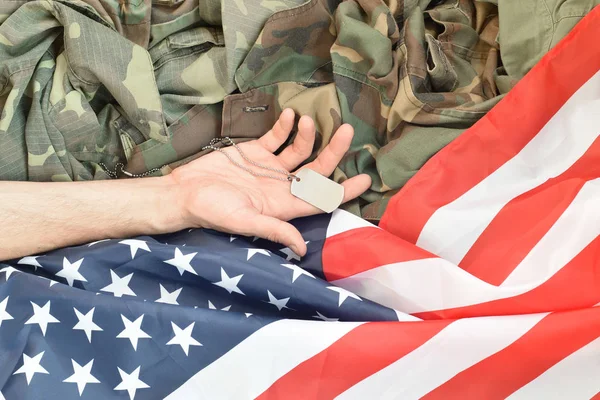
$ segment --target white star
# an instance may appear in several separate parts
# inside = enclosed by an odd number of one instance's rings
[[[196,322],[192,322],[189,326],[182,330],[179,326],[172,322],[172,326],[173,330],[175,336],[166,344],[169,345],[180,345],[186,356],[188,356],[189,348],[191,346],[201,346],[203,345],[192,337],[192,333],[195,323]]]
[[[33,266],[36,271],[38,267],[42,267],[43,269],[42,265],[36,260],[41,256],[27,256],[18,261],[18,264],[22,265],[26,265]]]
[[[164,261],[166,263],[175,266],[181,275],[183,275],[183,272],[186,271],[191,273],[197,276],[197,273],[190,264],[191,260],[196,256],[197,252],[192,253],[185,255],[176,247],[174,254],[174,258]]]
[[[3,321],[7,320],[11,320],[14,319],[6,310],[7,304],[9,297],[8,295],[1,303],[0,301],[0,326],[1,326]]]
[[[281,266],[285,267],[293,271],[292,282],[293,283],[294,283],[296,279],[302,275],[305,275],[314,279],[316,279],[315,276],[310,273],[306,271],[302,268],[296,265],[292,264],[281,264]]]
[[[92,370],[94,359],[90,360],[85,366],[81,366],[73,359],[71,358],[74,372],[70,377],[66,378],[63,382],[70,383],[76,383],[78,388],[79,394],[81,396],[85,388],[88,383],[100,383],[100,381],[91,374],[91,370]]]
[[[279,251],[285,254],[286,254],[286,260],[289,261],[293,259],[295,259],[299,261],[301,260],[301,257],[294,252],[288,247],[286,247],[279,250]],[[305,245],[306,244],[310,243],[310,241],[305,241]]]
[[[73,327],[73,330],[80,330],[84,331],[87,337],[89,342],[91,343],[92,337],[92,331],[103,331],[103,329],[93,322],[93,318],[95,307],[93,307],[88,313],[84,315],[75,308],[73,308],[78,319],[78,323]]]
[[[1,272],[5,272],[6,274],[6,281],[8,281],[8,280],[12,274],[16,272],[20,272],[20,271],[12,267],[8,266],[0,270],[0,274]]]
[[[43,351],[33,357],[29,357],[27,354],[23,353],[23,365],[17,371],[12,374],[15,375],[24,373],[26,376],[27,384],[29,385],[34,375],[37,373],[49,374],[45,368],[40,365],[41,360],[45,352]]]
[[[259,237],[255,236],[254,235],[252,242],[254,242],[260,239]]]
[[[182,290],[182,288],[180,288],[176,290],[171,293],[169,292],[160,284],[160,289],[161,297],[154,302],[169,304],[178,305],[177,299],[180,294]]]
[[[31,302],[33,309],[34,315],[24,324],[38,324],[44,336],[45,336],[48,324],[53,323],[59,323],[60,321],[50,314],[51,301],[48,301],[43,307],[39,307],[36,303]]]
[[[288,247],[278,250],[286,255],[286,260],[289,261],[293,259],[300,261],[301,259],[301,257],[299,256]]]
[[[313,318],[317,318],[327,322],[334,322],[339,321],[339,318],[330,318],[326,317],[319,312],[317,310],[317,315],[313,316]]]
[[[134,259],[137,252],[137,250],[143,250],[149,252],[151,252],[146,242],[141,240],[133,239],[127,239],[129,240],[124,240],[119,242],[119,244],[122,244],[130,246],[130,250],[132,259]]]
[[[269,254],[268,250],[262,249],[255,249],[247,248],[248,253],[247,256],[247,261],[248,261],[256,254],[262,254],[267,256],[270,257],[270,252]]]
[[[215,310],[217,309],[214,305],[209,299],[208,302],[208,309],[212,309]],[[220,309],[223,311],[229,311],[231,309],[231,305],[230,305]],[[197,308],[197,307],[198,306],[194,307]]]
[[[347,298],[350,297],[360,301],[363,301],[360,297],[353,293],[342,288],[333,286],[327,287],[327,289],[328,289],[338,293],[339,295],[339,302],[338,307],[342,305]]]
[[[89,243],[88,246],[89,247],[93,246],[93,245],[103,242],[111,240],[109,239],[102,239],[104,240],[100,240],[93,242]]]
[[[116,297],[122,297],[123,295],[136,296],[136,294],[129,287],[129,283],[134,273],[131,273],[125,277],[121,278],[112,270],[110,270],[112,283],[99,290],[112,293]]]
[[[245,313],[246,318],[248,318],[254,314],[251,313]]]
[[[268,303],[276,306],[280,312],[283,308],[288,308],[289,310],[289,307],[287,307],[287,304],[290,299],[289,297],[287,298],[278,299],[274,296],[272,294],[269,290],[268,295],[269,299]]]
[[[66,279],[68,284],[72,287],[75,280],[84,282],[88,281],[79,273],[79,269],[81,265],[84,260],[84,257],[72,264],[65,256],[63,259],[63,269],[55,275]]]
[[[221,287],[225,289],[230,293],[235,292],[240,294],[245,295],[237,286],[239,282],[243,276],[243,274],[230,278],[223,268],[221,266],[221,281],[217,282],[213,282],[213,284]]]
[[[120,391],[125,390],[129,393],[130,400],[133,400],[135,397],[137,389],[151,388],[151,387],[139,379],[140,369],[140,365],[130,374],[128,374],[119,368],[118,369],[119,373],[121,377],[122,381],[114,390],[118,390]]]
[[[142,338],[150,338],[152,337],[141,329],[141,325],[143,320],[144,314],[143,314],[136,320],[133,323],[121,314],[122,320],[124,324],[125,328],[116,338],[125,338],[129,339],[134,349],[137,350],[138,340]]]
[[[232,235],[230,237],[230,243],[237,239],[238,238]]]

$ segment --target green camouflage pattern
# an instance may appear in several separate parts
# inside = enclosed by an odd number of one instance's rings
[[[490,0],[246,0],[13,0],[0,2],[0,180],[61,181],[107,179],[118,162],[137,175],[152,170],[152,175],[168,174],[172,169],[206,153],[200,150],[214,137],[227,136],[241,140],[257,139],[271,127],[282,110],[288,107],[315,120],[318,136],[312,160],[342,123],[352,123],[356,132],[351,148],[332,177],[339,182],[364,172],[374,179],[370,190],[345,208],[375,222],[382,214],[388,201],[430,158],[490,110],[516,82],[600,0],[533,0],[519,3]]]

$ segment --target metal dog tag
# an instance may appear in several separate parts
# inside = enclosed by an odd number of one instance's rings
[[[291,193],[295,196],[303,200],[325,212],[330,213],[340,206],[344,197],[344,187],[341,185],[323,176],[312,170],[305,168],[294,174],[301,181],[293,180],[291,186]]]

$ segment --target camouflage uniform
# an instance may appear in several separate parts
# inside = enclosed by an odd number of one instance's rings
[[[80,0],[0,1],[0,180],[58,181],[107,179],[102,163],[111,169],[120,161],[134,174],[157,168],[156,176],[202,155],[200,149],[218,135],[244,139],[258,138],[271,127],[283,107],[314,117],[319,135],[313,157],[327,144],[333,132],[345,121],[357,129],[351,150],[333,175],[338,182],[362,172],[374,178],[372,188],[347,208],[367,218],[378,219],[389,199],[428,159],[487,112],[542,55],[600,0],[536,0],[496,4],[498,0],[309,0]]]

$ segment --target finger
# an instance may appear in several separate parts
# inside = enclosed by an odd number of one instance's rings
[[[370,176],[366,174],[360,174],[349,179],[343,182],[341,186],[344,186],[344,196],[343,203],[344,203],[357,197],[364,193],[366,190],[370,188],[372,180]]]
[[[333,136],[330,142],[319,155],[316,160],[306,165],[306,168],[312,169],[325,176],[330,176],[338,165],[344,155],[350,147],[354,133],[352,126],[348,124],[343,124],[336,132]]]
[[[308,116],[302,116],[298,125],[298,132],[291,146],[285,148],[278,157],[280,161],[287,170],[292,170],[309,157],[313,149],[316,134],[314,121]]]
[[[344,188],[344,196],[342,202],[342,204],[359,196],[371,187],[371,179],[369,175],[364,174],[360,174],[341,183]],[[323,213],[323,211],[308,203],[300,199],[294,199],[298,201],[293,203],[293,212],[285,217],[291,219],[302,217]]]
[[[278,119],[271,130],[258,139],[259,143],[266,149],[271,152],[276,151],[287,139],[293,127],[294,123],[295,114],[293,110],[288,108],[288,109],[283,110]]]
[[[290,248],[295,253],[300,256],[306,255],[307,248],[300,232],[292,225],[276,218],[263,215],[259,215],[249,222],[251,225],[251,234],[275,242],[280,243]]]

